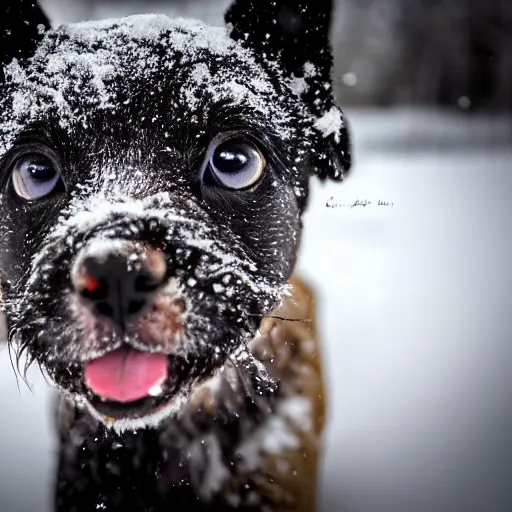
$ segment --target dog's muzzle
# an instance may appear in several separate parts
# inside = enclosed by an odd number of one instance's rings
[[[166,282],[170,269],[163,253],[142,243],[119,240],[105,241],[99,240],[90,244],[79,254],[73,267],[72,280],[81,308],[87,312],[85,324],[108,324],[110,328],[122,335],[141,322],[142,317],[154,307],[158,292]],[[121,404],[130,404],[160,394],[162,386],[168,376],[168,359],[166,353],[154,352],[154,346],[150,343],[140,351],[140,341],[137,349],[128,343],[124,343],[118,348],[85,364],[84,375],[85,385],[98,397],[105,402],[109,401]]]

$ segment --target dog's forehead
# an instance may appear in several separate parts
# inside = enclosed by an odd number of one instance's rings
[[[277,133],[286,140],[290,134],[290,120],[282,96],[291,93],[286,80],[275,65],[262,66],[252,53],[230,37],[227,27],[212,27],[195,20],[171,19],[162,15],[138,15],[121,19],[81,23],[63,26],[47,33],[33,57],[26,63],[13,62],[5,68],[6,84],[0,103],[2,114],[0,126],[0,153],[5,152],[21,130],[32,123],[50,118],[66,131],[78,126],[86,127],[95,112],[110,112],[115,116],[132,101],[143,101],[146,108],[151,109],[152,99],[164,96],[169,100],[168,109],[179,104],[192,116],[197,109],[204,117],[205,97],[212,104],[222,101],[249,108],[266,119],[271,119]]]

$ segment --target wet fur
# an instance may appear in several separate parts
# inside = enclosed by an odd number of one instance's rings
[[[38,364],[64,394],[60,407],[62,448],[57,500],[59,510],[90,510],[102,503],[106,510],[160,510],[179,505],[227,510],[230,506],[224,496],[201,491],[208,450],[218,450],[228,462],[233,448],[273,412],[280,385],[251,354],[248,346],[263,318],[272,313],[286,295],[298,250],[310,175],[341,179],[350,166],[347,127],[333,97],[331,77],[332,57],[328,42],[331,2],[320,2],[313,8],[306,2],[235,2],[226,16],[231,36],[213,33],[221,43],[202,45],[209,33],[204,26],[151,17],[45,31],[49,26],[38,6],[25,0],[7,5],[2,44],[18,50],[2,56],[0,158],[2,193],[0,200],[0,273],[11,348],[19,356]],[[71,270],[82,249],[97,241],[133,240],[151,245],[172,259],[172,291],[187,307],[180,346],[153,346],[168,356],[170,378],[166,381],[158,412],[147,418],[110,424],[90,406],[90,392],[83,383],[83,363],[111,351],[127,340],[134,347],[144,347],[134,331],[119,334],[105,326],[105,336],[89,339],[79,327],[73,301]],[[265,154],[268,165],[263,179],[250,191],[234,192],[204,185],[200,169],[213,139],[227,132],[253,140]],[[26,150],[50,151],[62,168],[66,191],[29,205],[14,198],[9,188],[9,173],[15,159]],[[229,367],[239,384],[232,403],[211,415],[198,411],[189,416],[182,414],[194,390]],[[73,52],[99,59],[103,50],[105,63],[115,62],[104,82],[66,58]],[[163,462],[181,457],[188,456],[162,479],[158,477]],[[211,441],[213,447],[190,445],[203,434]],[[154,35],[151,39],[138,32],[141,23]],[[61,69],[52,65],[51,56],[60,55]],[[191,52],[182,40],[199,49]]]

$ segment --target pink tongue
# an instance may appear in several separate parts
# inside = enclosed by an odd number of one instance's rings
[[[136,401],[149,396],[151,389],[161,385],[167,377],[167,357],[163,354],[154,354],[142,352],[128,347],[121,348],[89,363],[85,367],[85,383],[95,394],[104,399],[125,403]]]

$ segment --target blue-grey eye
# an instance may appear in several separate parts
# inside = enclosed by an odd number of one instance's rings
[[[236,190],[244,189],[253,186],[261,177],[266,167],[266,162],[264,157],[257,147],[250,143],[244,141],[228,140],[218,145],[210,155],[207,170],[217,184],[226,188]]]
[[[48,195],[55,189],[59,182],[61,177],[59,172],[52,160],[44,155],[40,154],[30,154],[23,156],[16,161],[12,171],[12,185],[15,193],[20,197],[26,200],[34,200],[39,199]]]

